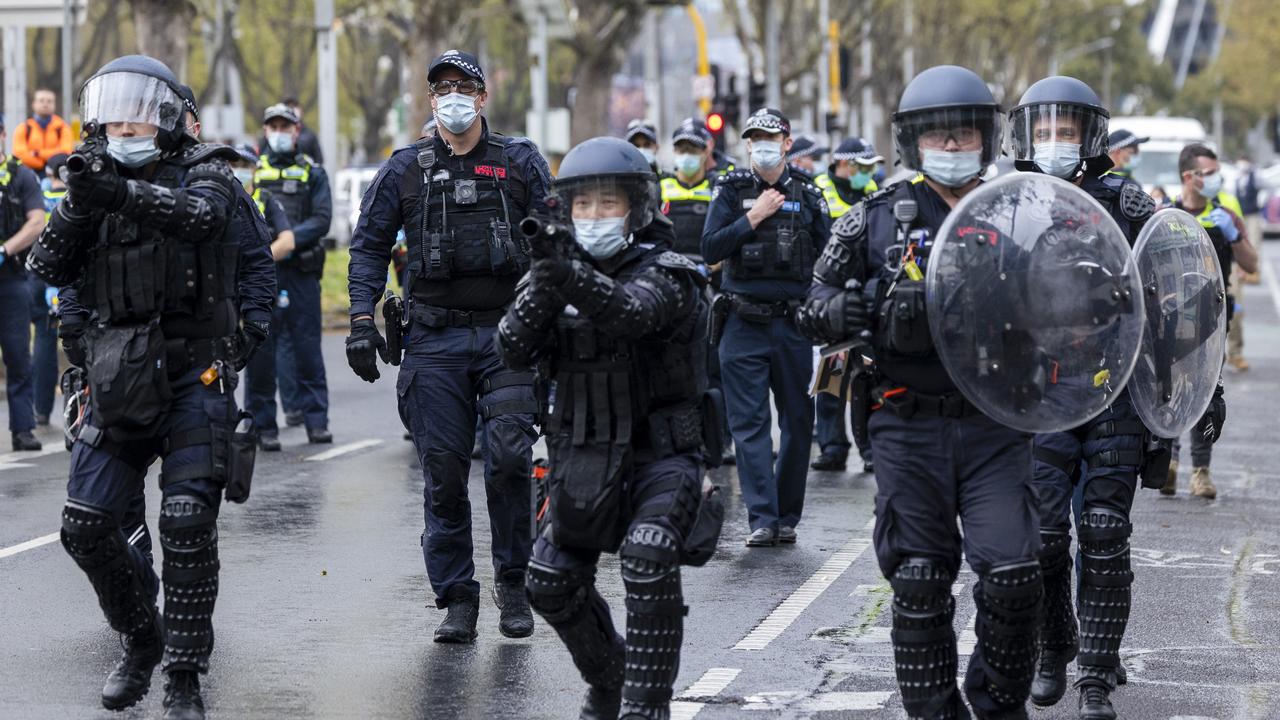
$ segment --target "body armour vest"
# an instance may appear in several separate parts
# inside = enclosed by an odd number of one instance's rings
[[[508,177],[511,171],[505,152],[505,139],[491,134],[483,147],[485,152],[462,157],[462,170],[450,170],[437,154],[433,138],[422,139],[415,145],[421,182],[402,183],[402,207],[405,192],[416,192],[416,201],[406,205],[417,208],[417,217],[406,217],[405,229],[411,292],[416,295],[419,281],[438,282],[464,277],[512,277],[512,282],[530,266],[529,244],[513,226],[519,219],[512,216],[512,200]],[[407,179],[413,175],[412,169],[404,174]]]
[[[652,451],[655,457],[698,450],[702,443],[700,416],[702,399],[706,391],[707,307],[698,293],[695,308],[662,336],[636,339],[611,336],[596,328],[596,323],[569,310],[561,314],[555,326],[555,353],[547,359],[543,375],[551,381],[540,385],[540,401],[545,413],[544,426],[549,436],[571,432],[573,445],[595,444],[600,445],[633,443],[636,449]],[[655,265],[663,250],[652,250],[614,275],[623,284]]]
[[[802,221],[801,182],[792,180],[782,207],[756,227],[753,238],[741,246],[726,262],[728,276],[735,280],[766,279],[796,281],[809,281],[816,258],[813,240],[806,225]],[[744,214],[762,191],[751,178],[739,181],[739,196]]]
[[[166,235],[138,223],[123,214],[107,214],[99,226],[98,237],[91,250],[89,267],[80,299],[86,307],[97,310],[98,321],[118,326],[145,323],[160,317],[166,338],[226,337],[236,332],[238,321],[236,276],[240,248],[235,234],[237,220],[233,217],[219,238],[192,242],[187,238]],[[161,161],[151,183],[162,187],[181,188],[189,168],[210,156],[187,154]]]
[[[266,154],[261,156],[254,177],[254,187],[267,189],[281,204],[290,222],[295,225],[309,218],[313,211],[311,200],[310,184],[312,163],[308,157],[300,153],[295,156],[294,164],[279,169],[271,164]]]
[[[660,185],[661,189],[662,210],[672,222],[675,239],[673,249],[678,252],[701,260],[701,238],[712,195],[711,181],[708,177],[691,187],[684,186],[674,177],[662,178]]]

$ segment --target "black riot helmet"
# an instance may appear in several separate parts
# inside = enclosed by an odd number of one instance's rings
[[[943,65],[926,69],[913,78],[904,90],[897,111],[893,116],[893,135],[901,164],[912,170],[922,170],[922,154],[919,147],[920,138],[931,131],[940,132],[961,128],[975,131],[980,136],[982,152],[981,163],[984,167],[994,161],[1001,139],[1000,109],[986,83],[970,69],[952,65]]]
[[[558,173],[553,182],[553,189],[567,215],[571,218],[575,196],[590,191],[626,195],[630,208],[626,231],[634,233],[648,226],[654,219],[659,196],[657,178],[644,157],[636,147],[623,139],[612,137],[597,137],[585,141],[571,149],[561,162]]]
[[[1053,76],[1037,81],[1027,90],[1009,116],[1011,143],[1017,168],[1026,171],[1039,171],[1072,180],[1083,171],[1097,176],[1112,166],[1107,156],[1109,113],[1093,90],[1085,83],[1073,77]],[[1070,145],[1078,145],[1078,151],[1070,149]]]
[[[185,131],[181,84],[167,66],[158,60],[144,55],[127,55],[108,62],[86,81],[80,92],[81,115],[85,123],[135,122],[155,125],[158,129],[155,143],[163,153],[181,148]]]

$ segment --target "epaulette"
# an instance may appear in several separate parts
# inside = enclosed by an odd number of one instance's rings
[[[749,170],[736,169],[721,174],[717,180],[717,184],[728,184],[739,185],[754,182],[753,177],[753,173]]]
[[[673,269],[698,272],[698,266],[684,255],[670,250],[666,250],[658,254],[654,261],[656,264]]]
[[[242,160],[240,155],[233,147],[219,143],[200,143],[189,147],[175,158],[176,163],[185,167],[190,167],[215,158],[222,159],[228,162],[234,162]]]

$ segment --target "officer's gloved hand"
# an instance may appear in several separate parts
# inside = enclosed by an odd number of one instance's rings
[[[1222,232],[1228,243],[1233,243],[1238,241],[1240,237],[1240,233],[1230,212],[1224,208],[1219,207],[1212,210],[1208,215],[1206,219],[1210,221],[1218,230]]]
[[[69,176],[68,181],[68,192],[72,206],[79,208],[90,208],[113,212],[124,206],[128,193],[127,181],[111,169],[104,169],[100,172],[94,173],[87,172]],[[108,168],[114,167],[108,164]]]
[[[253,322],[245,321],[237,334],[237,343],[238,347],[236,355],[232,360],[233,367],[237,372],[244,369],[254,351],[264,343],[269,338],[269,324],[264,322]]]
[[[834,341],[850,339],[856,337],[869,328],[870,322],[861,290],[847,290],[827,301],[820,314],[818,325],[823,333]]]
[[[1220,381],[1205,413],[1192,430],[1201,434],[1203,438],[1211,443],[1216,443],[1220,437],[1226,417],[1226,404],[1223,394],[1224,388]]]
[[[346,339],[346,352],[349,365],[360,378],[372,384],[380,377],[376,359],[380,356],[384,362],[390,362],[386,341],[378,331],[372,318],[363,318],[352,321],[350,334]]]
[[[574,269],[572,263],[558,259],[550,258],[539,258],[533,261],[530,270],[530,279],[534,286],[544,290],[550,290],[557,293],[561,292],[572,279],[574,274]]]
[[[70,365],[81,368],[85,368],[87,352],[83,340],[85,329],[83,323],[68,324],[64,323],[59,326],[59,336],[62,347]]]

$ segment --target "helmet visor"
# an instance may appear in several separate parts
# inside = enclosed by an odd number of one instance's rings
[[[1080,145],[1080,158],[1099,157],[1107,152],[1108,118],[1095,110],[1078,105],[1055,103],[1044,103],[1015,108],[1010,115],[1012,149],[1016,160],[1035,160],[1035,146],[1047,143],[1072,143]]]
[[[992,163],[999,147],[1001,126],[999,110],[994,107],[957,107],[932,109],[901,113],[894,119],[893,126],[895,141],[902,165],[913,170],[921,170],[922,150],[981,151],[983,166]]]
[[[127,72],[111,72],[94,77],[87,81],[81,93],[81,113],[86,123],[92,122],[102,124],[123,122],[152,124],[163,130],[173,130],[181,120],[183,106],[180,98],[167,83],[149,75]]]
[[[656,185],[652,179],[640,175],[618,176],[605,175],[577,177],[554,181],[554,190],[560,201],[565,219],[571,221],[588,221],[624,217],[628,218],[626,229],[630,232],[640,230],[651,222],[656,204]]]

